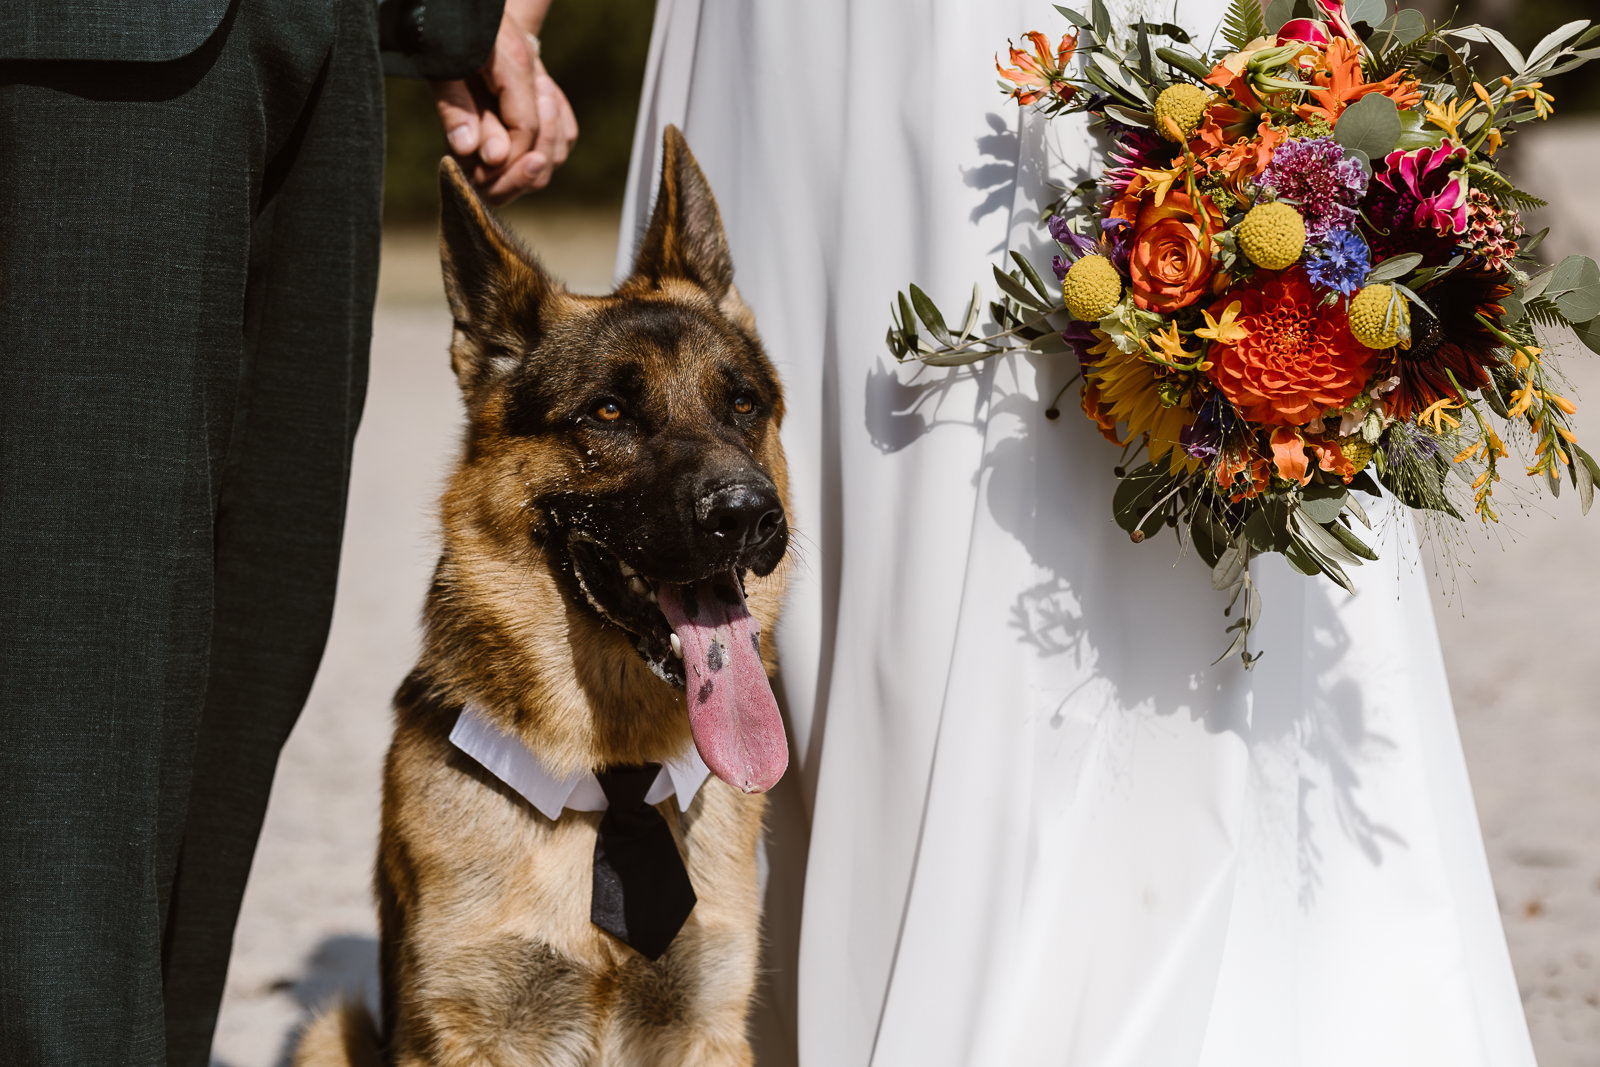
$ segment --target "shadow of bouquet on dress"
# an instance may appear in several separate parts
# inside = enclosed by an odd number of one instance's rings
[[[1273,557],[1257,564],[1267,596],[1265,643],[1275,646],[1273,660],[1247,673],[1235,658],[1211,666],[1209,650],[1225,648],[1224,595],[1213,591],[1203,567],[1168,536],[1137,546],[1111,520],[1117,452],[1076,409],[1074,355],[1018,355],[947,369],[893,363],[885,354],[872,363],[864,381],[866,430],[877,449],[896,453],[947,427],[966,427],[988,437],[975,487],[995,524],[1024,546],[1035,572],[1015,589],[1010,621],[1018,640],[1038,657],[1045,675],[1069,680],[1048,723],[1059,728],[1070,701],[1074,715],[1191,716],[1213,734],[1232,732],[1246,747],[1253,778],[1282,784],[1293,775],[1293,811],[1240,812],[1256,832],[1294,839],[1285,855],[1296,856],[1299,904],[1312,906],[1335,831],[1371,864],[1381,864],[1385,849],[1406,843],[1362,806],[1362,774],[1396,747],[1373,726],[1361,685],[1339,672],[1352,641],[1329,598]],[[977,139],[980,163],[965,173],[966,183],[983,195],[970,221],[1004,210],[1017,220],[1011,245],[1036,264],[1048,263],[1052,252],[1040,218],[1059,191],[1047,172],[1070,173],[1060,153],[1044,142],[1042,125],[1024,120],[1017,134],[991,115],[991,134]],[[1044,416],[1054,397],[1063,411],[1057,420]]]

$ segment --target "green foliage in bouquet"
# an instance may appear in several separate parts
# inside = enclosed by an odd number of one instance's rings
[[[993,273],[999,296],[984,307],[977,287],[957,329],[916,285],[898,296],[886,342],[896,357],[948,368],[1015,351],[1077,356],[1082,410],[1124,453],[1111,514],[1136,543],[1172,526],[1211,568],[1214,587],[1232,592],[1229,654],[1253,662],[1247,639],[1261,611],[1248,566],[1254,555],[1281,553],[1293,567],[1355,591],[1347,569],[1377,557],[1359,531],[1372,529],[1359,497],[1389,493],[1408,508],[1460,520],[1468,505],[1485,523],[1499,519],[1493,496],[1514,441],[1526,451],[1526,470],[1558,494],[1566,479],[1589,511],[1600,466],[1576,441],[1569,401],[1537,331],[1569,331],[1600,352],[1600,265],[1581,255],[1547,266],[1535,256],[1546,232],[1524,233],[1519,213],[1545,204],[1504,175],[1497,156],[1518,125],[1549,118],[1554,103],[1543,82],[1600,56],[1600,29],[1581,19],[1556,29],[1525,54],[1491,27],[1432,25],[1416,10],[1392,10],[1384,0],[1274,0],[1264,15],[1255,0],[1235,0],[1219,31],[1226,46],[1205,54],[1180,26],[1144,21],[1118,33],[1100,0],[1087,13],[1056,7],[1074,28],[1055,42],[1033,31],[999,68],[1007,95],[1051,118],[1086,113],[1109,145],[1100,177],[1066,191],[1047,211],[1055,285],[1021,255]],[[1491,52],[1511,71],[1486,86],[1474,65]]]

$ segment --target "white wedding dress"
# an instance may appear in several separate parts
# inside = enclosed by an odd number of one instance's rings
[[[1109,520],[1115,451],[1065,396],[1057,422],[1042,413],[1074,369],[1070,357],[1007,360],[956,373],[896,367],[882,344],[894,291],[913,281],[955,311],[1008,248],[1038,252],[1046,182],[1090,161],[1087,138],[1046,131],[997,91],[992,57],[1023,31],[1067,26],[1043,0],[659,0],[619,257],[625,263],[649,206],[663,125],[677,122],[716,189],[741,286],[786,385],[797,571],[778,635],[794,762],[775,795],[769,834],[769,982],[758,1027],[759,1064],[816,1067],[1420,1067],[1525,1067],[1534,1063],[1493,895],[1410,523],[1389,514],[1379,562],[1358,569],[1358,598],[1265,559],[1255,570],[1266,599],[1258,666],[1207,665],[1224,647],[1222,597],[1169,533],[1136,547]],[[1206,44],[1221,12],[1220,0],[1183,4],[1179,16]]]

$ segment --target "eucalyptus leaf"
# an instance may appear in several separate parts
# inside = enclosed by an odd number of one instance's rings
[[[1209,508],[1202,505],[1196,507],[1190,521],[1189,529],[1190,539],[1200,557],[1212,568],[1215,578],[1215,569],[1226,551],[1233,546],[1231,539]]]
[[[1137,110],[1117,104],[1109,104],[1104,107],[1105,112],[1123,124],[1129,126],[1150,129],[1154,129],[1154,114],[1150,112]]]
[[[964,351],[956,352],[949,351],[935,352],[919,357],[921,362],[933,367],[953,367],[969,365],[988,358],[997,353],[987,349],[969,349]]]
[[[1383,282],[1387,282],[1404,277],[1423,263],[1424,257],[1418,253],[1404,253],[1385,260],[1368,273],[1365,280],[1367,285]]]
[[[1349,494],[1345,487],[1309,486],[1303,494],[1298,510],[1301,515],[1316,523],[1323,524],[1334,521],[1343,509]]]
[[[1438,43],[1450,62],[1452,82],[1458,93],[1464,97],[1471,93],[1474,79],[1473,71],[1467,64],[1459,51],[1442,40]]]
[[[1247,567],[1247,555],[1239,547],[1229,547],[1223,551],[1219,560],[1212,570],[1211,582],[1214,589],[1224,590],[1232,587],[1240,581]]]
[[[1552,272],[1546,271],[1530,279],[1519,295],[1521,300],[1525,303],[1537,300],[1547,289],[1552,279]]]
[[[1288,562],[1299,572],[1308,576],[1315,576],[1323,572],[1323,564],[1311,548],[1298,538],[1294,538],[1282,553]]]
[[[1388,7],[1386,0],[1347,0],[1345,7],[1346,16],[1351,23],[1366,22],[1369,26],[1377,27],[1387,19]]]
[[[993,269],[996,283],[1006,295],[1024,305],[1040,311],[1047,310],[1050,306],[1013,275],[1003,271],[996,265]]]
[[[1201,60],[1185,52],[1166,47],[1158,47],[1155,55],[1170,66],[1184,72],[1198,81],[1203,81],[1210,73],[1210,68]]]
[[[1319,523],[1312,521],[1304,513],[1298,513],[1293,518],[1294,533],[1319,553],[1342,563],[1359,565],[1360,559]]]
[[[1031,351],[1044,354],[1057,354],[1071,351],[1072,347],[1059,332],[1051,330],[1030,341],[1026,346]]]
[[[1039,273],[1030,261],[1017,251],[1013,250],[1010,255],[1029,283],[1047,303],[1053,300],[1055,295],[1045,283]]]
[[[950,334],[943,317],[936,306],[918,286],[911,284],[909,288],[911,302],[916,311],[917,315],[932,333],[941,340],[949,340]]]
[[[1294,0],[1273,0],[1266,7],[1265,17],[1266,25],[1270,27],[1281,27],[1294,18]]]
[[[1347,549],[1355,555],[1365,560],[1374,561],[1378,560],[1378,554],[1357,535],[1353,531],[1338,523],[1334,523],[1324,527]]]
[[[1385,156],[1395,148],[1403,129],[1399,112],[1393,100],[1378,93],[1370,93],[1348,108],[1339,116],[1334,133],[1339,143],[1349,150],[1363,152],[1370,158],[1375,159]]]
[[[1586,515],[1592,507],[1594,495],[1594,476],[1588,465],[1580,460],[1572,464],[1572,472],[1580,500],[1581,513]]]
[[[1572,325],[1572,330],[1579,340],[1593,352],[1600,353],[1600,316],[1585,323]]]
[[[1382,47],[1385,52],[1391,47],[1407,45],[1418,39],[1428,32],[1426,18],[1421,12],[1414,9],[1402,9],[1378,26],[1374,38],[1382,42]]]
[[[1367,529],[1372,529],[1372,523],[1362,506],[1353,495],[1347,495],[1345,499],[1345,510],[1352,515]]]
[[[1519,74],[1528,66],[1527,61],[1520,51],[1502,34],[1491,27],[1480,25],[1473,25],[1444,32],[1458,38],[1481,43],[1488,43],[1498,50],[1515,74]]]
[[[1573,255],[1561,261],[1551,274],[1550,289],[1554,294],[1553,299],[1561,313],[1570,321],[1576,323],[1588,322],[1600,315],[1600,266],[1587,256]]]
[[[1550,33],[1539,42],[1529,54],[1527,63],[1530,68],[1536,67],[1541,61],[1551,57],[1564,45],[1589,27],[1590,21],[1586,19],[1569,22]]]
[[[1054,5],[1056,11],[1080,29],[1092,29],[1092,22],[1078,11],[1059,5]]]
[[[1102,42],[1110,41],[1113,23],[1103,0],[1091,0],[1091,13],[1094,33],[1097,39]]]
[[[978,323],[982,301],[978,284],[975,282],[969,302],[967,314],[960,335],[964,338],[971,337]]]
[[[1163,523],[1159,512],[1147,515],[1152,507],[1173,485],[1164,465],[1148,463],[1129,473],[1118,482],[1113,498],[1113,515],[1119,527],[1131,534],[1137,526],[1147,537],[1159,531]]]

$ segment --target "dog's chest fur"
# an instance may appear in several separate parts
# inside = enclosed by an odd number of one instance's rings
[[[755,854],[763,803],[711,777],[681,817],[673,800],[657,805],[683,847],[699,900],[688,922],[664,956],[652,964],[590,923],[590,877],[599,813],[567,811],[552,822],[448,743],[448,715],[403,709],[385,772],[386,813],[379,885],[383,908],[404,928],[387,991],[404,1000],[385,1013],[398,1024],[390,1045],[397,1063],[593,1064],[728,1063],[727,1051],[741,1049],[758,948]]]

